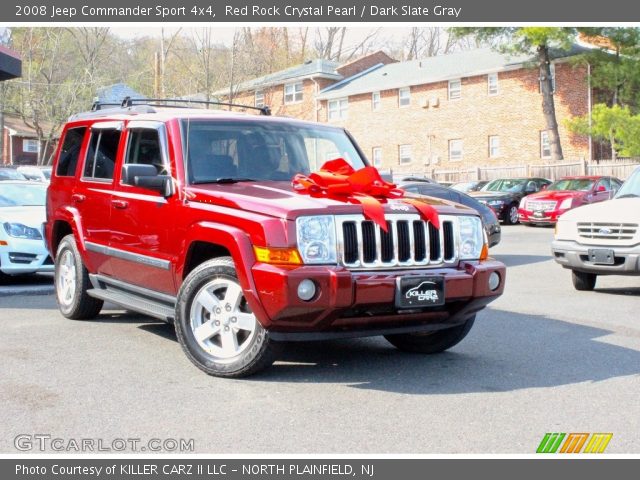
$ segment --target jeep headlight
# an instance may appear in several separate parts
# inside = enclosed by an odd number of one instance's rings
[[[475,260],[480,259],[485,241],[485,232],[480,218],[473,216],[459,216],[459,254],[461,260]]]
[[[315,216],[300,217],[296,219],[297,243],[299,251],[305,264],[335,264],[337,261],[336,230],[334,217],[329,215]]]
[[[29,227],[20,223],[15,223],[5,222],[3,225],[6,232],[9,236],[16,238],[31,239],[37,240],[42,238],[42,237],[38,229]]]

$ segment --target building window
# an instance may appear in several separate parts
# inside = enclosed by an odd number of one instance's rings
[[[284,103],[287,104],[301,102],[303,99],[303,82],[295,82],[297,83],[284,84]]]
[[[39,144],[38,140],[32,139],[23,139],[23,152],[33,153],[37,153],[39,150]]]
[[[372,154],[373,166],[378,167],[382,166],[382,148],[380,147],[374,147],[372,150]]]
[[[372,95],[372,110],[376,111],[380,109],[380,105],[381,101],[380,92],[373,92]]]
[[[500,156],[500,137],[498,136],[489,136],[488,149],[489,157],[492,158],[496,158]]]
[[[410,104],[410,90],[409,86],[404,88],[400,88],[398,91],[399,106],[402,107],[411,105]]]
[[[256,90],[255,93],[255,106],[258,107],[264,107],[265,103],[264,102],[264,91],[262,90]]]
[[[407,164],[412,162],[412,146],[410,145],[400,145],[399,148],[399,163],[402,164]]]
[[[460,99],[461,97],[461,81],[462,80],[459,79],[455,80],[450,80],[448,84],[448,99],[451,100]]]
[[[328,101],[328,119],[331,120],[345,119],[347,117],[348,107],[348,98],[332,100]]]
[[[551,149],[549,132],[545,130],[540,132],[540,154],[541,158],[551,158]]]
[[[498,73],[491,73],[487,75],[488,93],[491,96],[496,95],[499,93],[498,82]]]
[[[463,139],[453,139],[449,141],[449,161],[457,161],[463,159]]]
[[[552,93],[555,93],[556,87],[556,85],[555,64],[552,63],[548,66],[550,67],[551,79],[551,83]],[[539,83],[539,92],[542,93],[542,81],[540,78]]]

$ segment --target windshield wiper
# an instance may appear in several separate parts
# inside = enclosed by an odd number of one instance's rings
[[[249,178],[244,178],[236,177],[238,178],[230,177],[224,177],[208,180],[193,181],[192,184],[231,184],[241,182],[250,182],[256,180]]]
[[[639,195],[632,193],[628,193],[616,197],[614,198],[621,199],[619,198],[624,198],[639,197],[640,195]]]

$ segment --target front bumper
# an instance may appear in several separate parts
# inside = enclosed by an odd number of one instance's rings
[[[534,211],[527,211],[519,208],[519,221],[522,223],[541,224],[552,225],[556,223],[561,215],[568,210],[541,211],[537,216]]]
[[[601,275],[640,275],[640,244],[632,247],[598,246],[594,245],[590,246],[579,244],[575,241],[561,240],[553,240],[551,248],[555,261],[564,267],[570,269],[588,273],[593,273]],[[592,263],[589,259],[588,251],[595,248],[609,248],[614,250],[614,265],[605,265]]]
[[[15,275],[45,272],[53,272],[55,268],[53,262],[46,249],[42,240],[29,240],[23,239],[5,238],[6,245],[0,246],[0,271],[5,274],[10,275]]]
[[[506,269],[502,263],[492,260],[481,262],[461,262],[457,268],[410,269],[379,272],[354,272],[341,267],[305,266],[291,269],[260,263],[254,265],[252,271],[258,298],[267,318],[260,318],[262,325],[269,330],[271,336],[278,340],[299,340],[376,335],[390,333],[435,330],[461,324],[503,293]],[[438,276],[444,276],[445,288],[445,304],[441,306],[410,310],[400,310],[395,307],[396,279],[402,276]],[[303,279],[312,279],[315,283],[319,293],[309,302],[299,299],[297,293],[298,286]],[[495,271],[500,277],[500,285],[492,292],[489,287],[489,275]]]

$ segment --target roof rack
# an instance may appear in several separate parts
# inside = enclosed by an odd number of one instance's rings
[[[121,106],[121,103],[110,103],[106,102],[102,103],[98,101],[96,101],[92,104],[91,111],[95,111],[102,110],[104,106],[105,107],[109,106],[110,107],[117,107]]]
[[[267,106],[259,107],[247,105],[232,103],[213,101],[196,100],[186,99],[175,99],[137,98],[125,97],[121,104],[119,104],[123,109],[137,105],[162,106],[168,106],[165,104],[159,104],[155,102],[162,102],[194,104],[236,107],[255,110],[259,111],[261,115],[265,115],[267,116],[271,115],[271,109]]]

